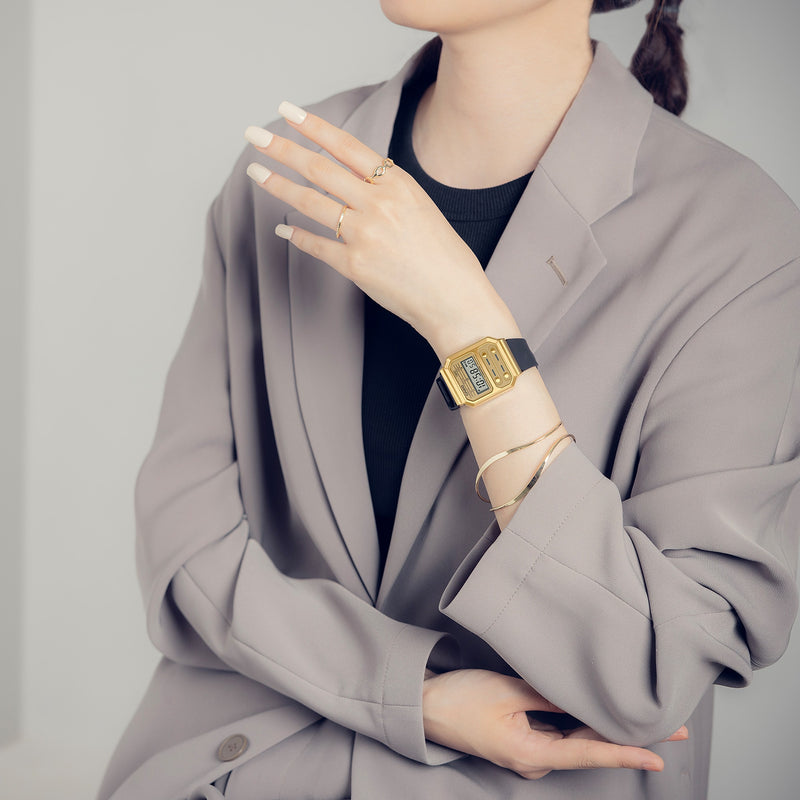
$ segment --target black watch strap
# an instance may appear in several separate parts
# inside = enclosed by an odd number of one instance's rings
[[[505,340],[521,372],[531,368],[539,365],[525,338],[514,338]]]
[[[438,372],[435,382],[441,392],[448,409],[453,410],[457,410],[458,406],[443,378]]]

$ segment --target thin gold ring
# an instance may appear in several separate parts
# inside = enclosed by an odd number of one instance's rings
[[[346,204],[342,206],[342,208],[337,223],[335,231],[337,239],[341,238],[341,229],[345,214],[345,213],[350,207]]]
[[[382,176],[385,174],[386,170],[394,166],[394,162],[389,158],[385,158],[382,163],[375,167],[371,176],[365,177],[364,180],[369,183],[375,183],[374,179]]]

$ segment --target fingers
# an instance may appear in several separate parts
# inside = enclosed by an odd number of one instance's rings
[[[689,735],[688,728],[684,725],[669,737],[661,741],[669,742],[674,741],[683,741],[688,739]]]
[[[329,194],[342,199],[352,206],[358,206],[367,188],[366,184],[351,173],[322,154],[314,152],[291,140],[275,135],[261,128],[250,126],[245,130],[245,138],[261,151],[275,160],[287,166]]]
[[[559,770],[572,769],[617,768],[642,769],[649,771],[662,771],[665,763],[659,756],[646,749],[630,746],[621,746],[598,740],[575,737],[566,737],[561,739],[536,742],[538,763],[545,763],[553,769]]]
[[[251,163],[247,169],[247,174],[262,188],[274,196],[284,201],[308,217],[335,231],[343,204],[335,199],[324,195],[312,188],[299,185],[281,175],[272,172],[262,165],[257,163]]]
[[[371,175],[376,166],[383,162],[384,156],[377,153],[355,137],[319,117],[309,113],[284,100],[280,105],[278,110],[297,130],[320,146],[362,178]]]
[[[586,726],[583,726],[578,729],[574,730],[569,733],[569,737],[582,738],[590,738],[602,741],[609,741],[592,729]],[[678,730],[669,737],[660,741],[664,742],[683,741],[688,740],[689,736],[688,730],[686,726],[682,726]]]
[[[307,216],[332,230],[336,230],[343,204],[351,209],[362,208],[372,187],[360,177],[372,175],[374,168],[383,162],[383,158],[352,135],[284,100],[279,107],[280,112],[294,128],[327,151],[350,170],[344,168],[323,154],[311,150],[284,137],[277,136],[262,128],[250,125],[245,132],[245,138],[262,152],[293,170],[332,197],[324,195],[312,187],[302,186],[256,162],[248,166],[247,173],[262,188]],[[287,236],[297,247],[302,242],[318,252],[322,246],[312,234]]]
[[[275,229],[276,235],[291,242],[296,247],[314,257],[325,262],[340,272],[344,271],[346,262],[345,253],[345,245],[335,240],[314,234],[297,227],[280,224]]]

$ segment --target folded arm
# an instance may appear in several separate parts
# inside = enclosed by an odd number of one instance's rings
[[[627,498],[572,443],[558,456],[529,495],[487,531],[453,577],[441,600],[441,611],[486,640],[526,681],[543,695],[613,741],[644,745],[663,739],[685,722],[711,683],[746,684],[753,668],[774,662],[785,649],[797,606],[795,575],[800,508],[800,388],[797,377],[800,293],[800,260],[775,271],[726,304],[688,340],[663,375],[651,397],[638,440],[638,462],[633,490]],[[542,401],[532,380],[493,402],[520,405],[502,418],[489,418],[493,403],[461,413],[479,461],[515,439],[504,426]],[[487,485],[495,503],[513,495],[533,469],[520,461]],[[543,415],[533,423],[545,431],[551,419]]]

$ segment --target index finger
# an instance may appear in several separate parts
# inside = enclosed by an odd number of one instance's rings
[[[348,167],[359,177],[371,176],[376,166],[382,163],[385,157],[377,153],[351,134],[287,101],[282,101],[277,110],[293,127],[309,139],[319,145],[341,163]]]
[[[557,770],[573,769],[614,768],[642,769],[650,771],[661,771],[664,766],[663,760],[653,752],[640,747],[618,745],[597,740],[568,737],[551,741],[537,743],[537,760]]]

